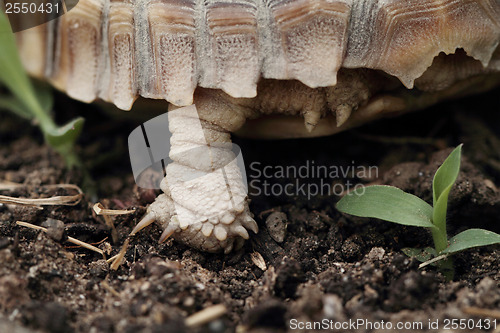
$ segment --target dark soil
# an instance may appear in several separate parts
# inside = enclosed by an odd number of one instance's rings
[[[290,331],[302,324],[318,322],[344,326],[339,332],[386,332],[390,322],[396,332],[457,332],[494,331],[494,318],[498,332],[500,300],[500,248],[496,246],[472,249],[455,256],[456,275],[450,283],[433,265],[418,269],[419,262],[404,255],[401,248],[431,246],[431,236],[426,230],[342,215],[333,207],[339,196],[326,193],[309,198],[298,191],[296,195],[259,195],[258,187],[250,186],[251,208],[261,229],[241,251],[227,255],[202,253],[171,241],[161,245],[157,243],[161,230],[156,226],[150,227],[132,239],[123,264],[114,272],[98,253],[73,246],[58,237],[15,225],[18,220],[41,225],[51,218],[65,222],[65,234],[98,246],[108,252],[108,259],[117,252],[156,194],[149,190],[140,190],[134,184],[128,159],[127,136],[140,123],[136,121],[117,121],[89,106],[57,96],[58,122],[62,123],[77,115],[83,115],[88,119],[77,149],[96,182],[96,196],[88,195],[76,206],[48,206],[43,209],[0,204],[0,332],[175,332],[192,331],[215,332],[263,332]],[[468,228],[481,227],[500,233],[500,89],[488,94],[441,104],[430,110],[377,122],[350,132],[327,138],[270,142],[236,139],[243,149],[249,180],[268,181],[277,188],[289,184],[309,186],[327,183],[340,190],[350,184],[390,184],[432,202],[431,182],[435,171],[453,147],[464,142],[461,173],[449,199],[448,232],[453,235]],[[43,185],[65,183],[82,185],[82,172],[66,170],[60,157],[45,145],[36,127],[5,113],[0,113],[0,180],[24,184],[21,188],[0,191],[1,195],[35,198],[75,194],[68,190],[53,190]],[[276,175],[269,180],[258,175],[264,166],[303,166],[308,162],[324,166],[377,166],[378,174],[350,174],[345,177],[310,177],[306,180]],[[96,200],[113,209],[136,209],[135,213],[114,218],[119,240],[113,244],[110,227],[91,209]],[[224,315],[198,327],[187,327],[184,318],[220,302],[228,308]],[[409,324],[421,323],[423,328],[395,329],[398,322]],[[461,319],[469,328],[453,330],[451,319]],[[256,265],[255,253],[262,255],[266,265],[265,272]],[[352,324],[362,319],[366,322],[356,327]]]

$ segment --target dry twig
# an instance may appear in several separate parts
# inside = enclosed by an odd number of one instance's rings
[[[112,239],[114,244],[118,243],[118,234],[111,216],[117,215],[130,214],[136,211],[134,210],[115,210],[107,209],[100,203],[96,203],[93,207],[94,212],[98,215],[102,215],[105,221],[106,225],[110,227],[111,229],[111,233]]]
[[[463,312],[470,315],[481,317],[487,317],[491,318],[500,319],[500,310],[492,309],[487,309],[476,307],[466,307],[462,309],[462,313]]]
[[[32,206],[57,205],[65,205],[72,206],[76,205],[80,202],[83,197],[83,193],[81,189],[77,186],[72,184],[60,184],[56,185],[45,185],[41,187],[50,189],[54,188],[71,189],[76,190],[79,194],[68,196],[55,196],[48,198],[40,198],[36,199],[11,197],[11,196],[0,195],[0,203],[7,204],[12,204]],[[15,188],[21,187],[20,184],[8,183],[0,183],[0,189],[9,189],[11,190]]]
[[[185,323],[187,327],[197,327],[203,325],[212,321],[218,318],[226,313],[227,309],[224,304],[217,304],[219,305],[214,305],[204,309],[186,318]]]
[[[68,237],[68,241],[72,243],[88,249],[96,252],[99,253],[105,258],[105,254],[104,253],[101,249],[79,240],[72,237]],[[46,228],[29,223],[21,221],[16,221],[16,224],[22,226],[37,230],[44,231],[42,232],[47,232],[47,228]]]
[[[109,284],[106,280],[104,280],[101,282],[101,286],[108,291],[113,295],[117,297],[120,297],[120,293],[117,291],[112,287]]]
[[[118,255],[116,257],[115,255],[115,260],[113,262],[110,267],[111,269],[116,271],[118,269],[122,262],[129,244],[129,239],[127,238],[120,251]]]
[[[97,215],[105,215],[103,216],[112,215],[121,215],[130,214],[135,212],[135,210],[118,210],[108,209],[104,207],[101,203],[96,203],[93,207],[94,210]]]

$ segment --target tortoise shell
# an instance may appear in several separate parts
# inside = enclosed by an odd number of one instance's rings
[[[312,88],[335,86],[339,68],[364,68],[382,71],[397,78],[408,88],[416,86],[423,90],[443,89],[456,81],[476,74],[500,70],[500,0],[202,0],[137,0],[133,1],[81,0],[75,8],[58,19],[18,34],[18,41],[24,64],[32,75],[45,78],[75,99],[90,102],[98,98],[111,102],[121,109],[129,110],[138,96],[166,100],[178,106],[191,105],[196,87],[220,89],[234,98],[251,98],[257,95],[257,84],[260,79],[297,80]],[[454,53],[461,48],[468,56],[467,61],[457,61],[437,55]]]

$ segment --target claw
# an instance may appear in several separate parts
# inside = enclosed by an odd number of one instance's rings
[[[151,224],[156,221],[156,217],[153,212],[149,212],[142,218],[140,222],[136,225],[132,231],[129,236],[133,236],[138,232]]]
[[[236,226],[233,231],[233,233],[243,238],[244,239],[249,239],[249,235],[245,227],[241,226]]]
[[[352,107],[349,107],[351,106],[344,104],[342,104],[338,106],[336,112],[336,119],[337,127],[339,127],[341,126],[348,120],[350,116],[352,111]]]
[[[159,240],[159,243],[163,243],[165,241],[177,230],[178,226],[174,224],[170,223],[169,224],[164,230]]]
[[[224,249],[224,254],[229,254],[233,249],[234,242],[232,241],[230,242],[229,242],[227,246]]]
[[[257,234],[258,232],[258,226],[254,219],[248,216],[241,222],[244,227],[251,230],[255,233]]]
[[[317,111],[306,111],[303,116],[304,116],[304,123],[306,128],[309,133],[315,128],[319,121],[321,117],[321,113]]]

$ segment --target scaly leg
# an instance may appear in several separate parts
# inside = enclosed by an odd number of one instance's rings
[[[198,249],[210,252],[218,252],[222,250],[227,253],[234,249],[241,248],[245,239],[250,238],[247,229],[257,233],[258,228],[249,211],[246,189],[236,157],[232,150],[230,133],[240,128],[250,114],[250,110],[230,104],[221,94],[211,90],[200,90],[195,97],[195,106],[175,110],[173,108],[168,112],[169,129],[172,134],[170,156],[173,162],[168,165],[166,175],[161,184],[162,194],[150,206],[146,215],[134,229],[132,235],[156,220],[164,229],[159,242],[165,241],[169,237]]]

